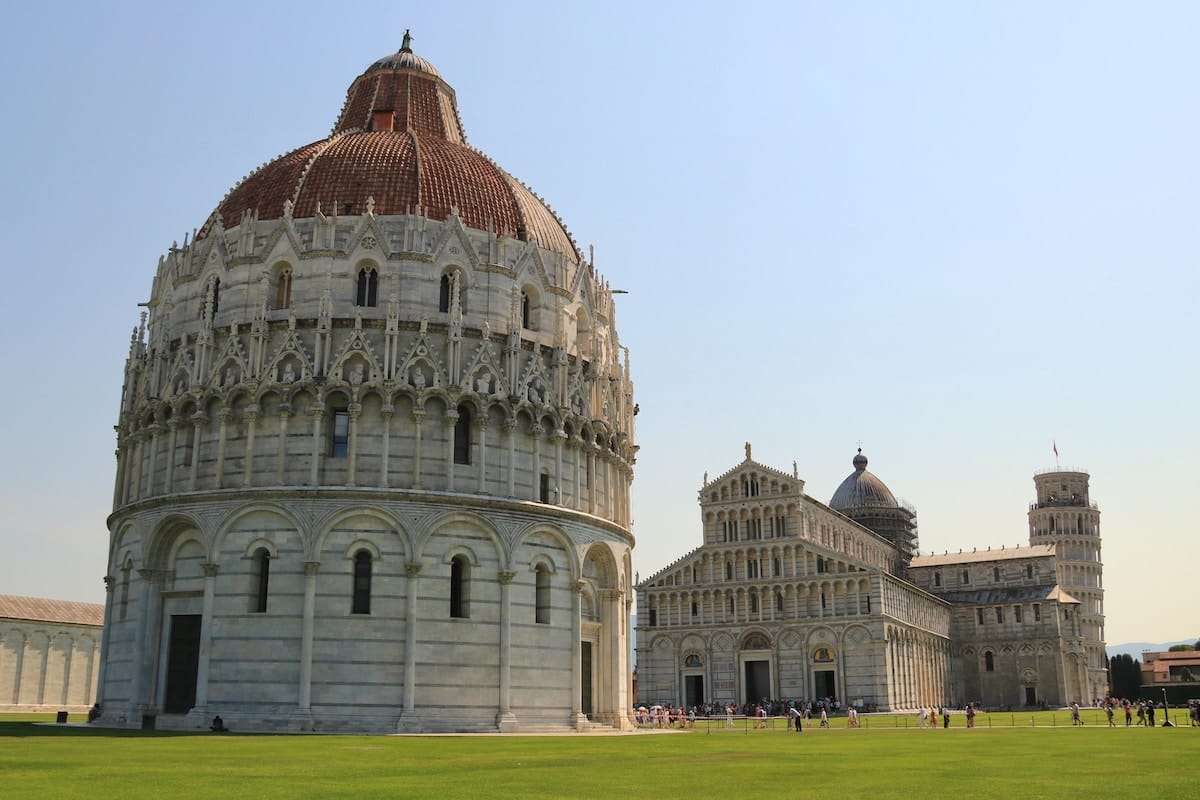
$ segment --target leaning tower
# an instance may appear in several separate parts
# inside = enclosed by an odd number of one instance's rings
[[[1105,696],[1108,690],[1107,659],[1104,637],[1103,585],[1099,512],[1089,493],[1089,474],[1082,469],[1056,468],[1035,474],[1036,500],[1029,505],[1030,545],[1055,544],[1059,566],[1058,582],[1061,588],[1079,601],[1080,629],[1085,643],[1088,697],[1078,698],[1082,702]]]

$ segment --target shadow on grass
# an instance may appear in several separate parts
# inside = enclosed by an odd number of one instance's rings
[[[26,721],[18,722],[0,722],[0,737],[27,738],[77,737],[84,738],[165,738],[205,736],[218,735],[207,732],[136,730],[117,728],[93,727]]]

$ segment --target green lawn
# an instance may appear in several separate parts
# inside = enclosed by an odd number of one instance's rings
[[[980,716],[975,730],[967,730],[959,716],[950,731],[903,727],[905,717],[869,717],[863,730],[845,730],[843,719],[835,719],[833,729],[789,733],[780,726],[766,730],[699,725],[693,732],[615,736],[482,736],[398,737],[217,735],[105,730],[31,723],[54,716],[0,716],[0,796],[6,798],[254,798],[520,798],[750,797],[991,798],[1079,798],[1132,793],[1159,798],[1200,798],[1200,732],[1181,717],[1177,728],[1110,728],[1092,723],[1082,728],[1044,724],[1000,725],[1001,715]]]

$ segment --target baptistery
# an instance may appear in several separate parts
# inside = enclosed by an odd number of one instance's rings
[[[99,690],[100,724],[173,729],[208,728],[217,715],[233,730],[474,731],[562,730],[629,725],[631,562],[629,491],[637,449],[628,351],[618,339],[612,291],[554,211],[531,190],[467,142],[453,89],[429,62],[414,53],[407,33],[400,51],[374,62],[352,82],[330,135],[272,160],[234,185],[198,230],[160,258],[123,375]]]

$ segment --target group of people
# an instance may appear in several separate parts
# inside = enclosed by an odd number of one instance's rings
[[[1155,727],[1156,703],[1151,700],[1147,700],[1109,697],[1099,701],[1099,706],[1105,713],[1109,727],[1117,727],[1116,717],[1119,712],[1123,714],[1125,727],[1143,726],[1148,727]],[[1191,700],[1188,705],[1190,725],[1200,726],[1200,701]],[[1079,707],[1076,702],[1072,707],[1072,724],[1082,725],[1083,721],[1079,714]]]
[[[923,707],[918,710],[919,727],[924,728],[929,727],[938,728],[938,720],[940,714],[943,728],[950,728],[950,713],[948,708],[944,705],[940,708],[933,706],[927,708]],[[973,706],[969,704],[966,711],[968,726],[973,728],[975,712]]]

